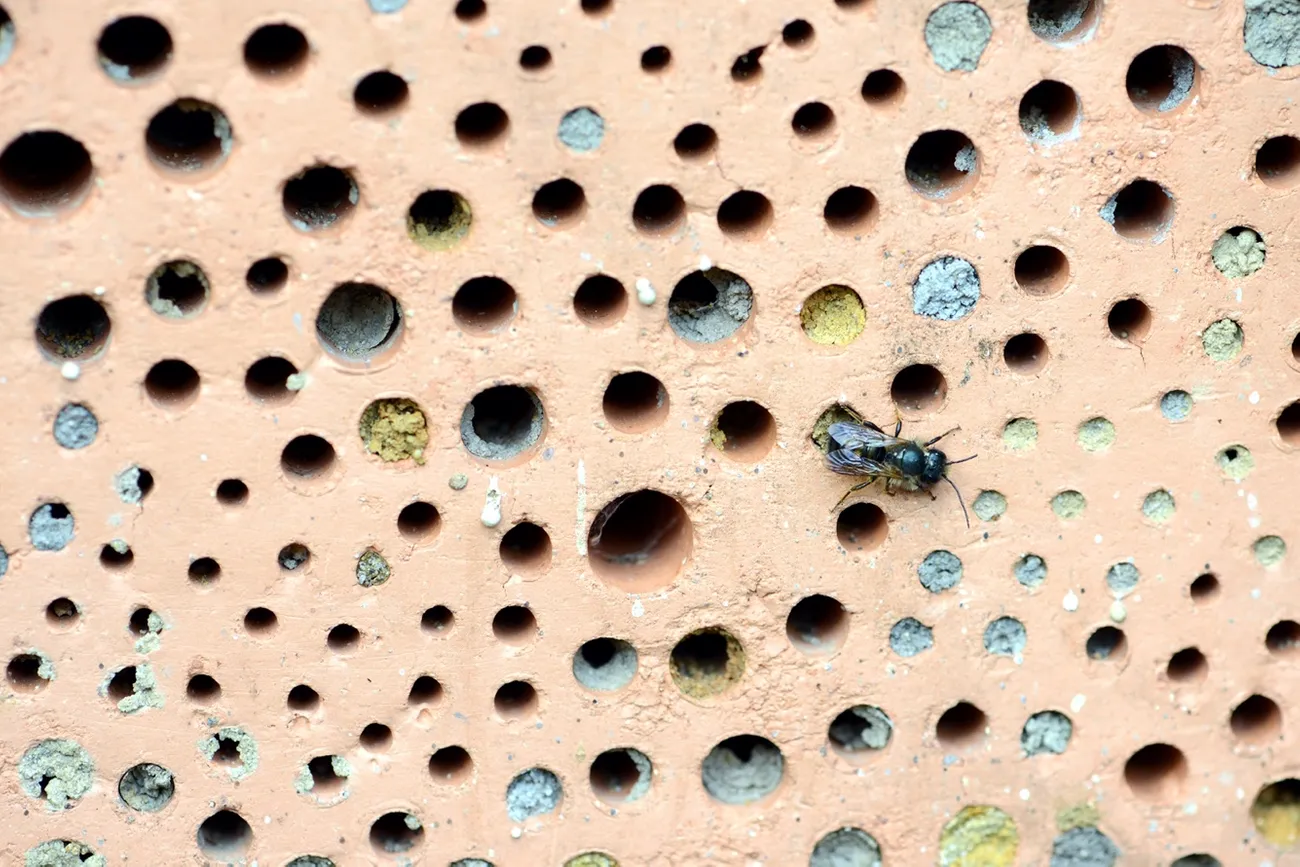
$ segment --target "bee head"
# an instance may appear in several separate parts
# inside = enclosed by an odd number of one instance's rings
[[[919,446],[909,443],[900,450],[897,457],[899,469],[907,476],[918,476],[923,472],[926,461],[926,455]]]
[[[922,480],[928,484],[934,484],[943,478],[948,460],[944,452],[936,449],[928,451],[924,456],[923,467],[919,474]]]

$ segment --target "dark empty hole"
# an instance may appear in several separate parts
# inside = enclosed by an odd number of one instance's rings
[[[173,47],[173,41],[166,27],[155,19],[145,16],[131,15],[117,19],[104,28],[99,38],[97,45],[101,63],[112,78],[126,81],[140,79],[160,70],[170,58]]]
[[[1010,370],[1020,373],[1033,373],[1041,370],[1046,364],[1048,357],[1048,346],[1040,335],[1026,332],[1012,337],[1005,344],[1003,353],[1005,362]]]
[[[1045,140],[1068,134],[1074,129],[1079,117],[1079,100],[1074,90],[1062,82],[1051,80],[1044,80],[1035,85],[1026,92],[1019,105],[1019,119],[1022,130],[1032,139]]]
[[[449,608],[443,605],[439,605],[428,608],[424,611],[421,618],[421,627],[423,631],[433,633],[444,633],[450,630],[454,623],[454,614]]]
[[[253,607],[246,612],[243,622],[246,630],[251,634],[264,635],[274,631],[278,623],[277,615],[270,609],[263,607]]]
[[[221,567],[215,559],[210,557],[201,557],[192,561],[188,568],[188,576],[191,581],[199,585],[210,585],[218,580],[221,572]]]
[[[633,223],[640,231],[653,234],[672,230],[680,224],[685,214],[685,202],[680,193],[669,185],[657,184],[646,188],[636,198],[632,213]]]
[[[1172,655],[1167,665],[1166,673],[1170,680],[1178,682],[1186,682],[1200,679],[1208,672],[1208,662],[1205,656],[1198,648],[1190,647],[1181,650]]]
[[[693,633],[685,637],[675,645],[671,653],[670,662],[674,669],[691,678],[706,678],[725,674],[730,657],[726,633],[711,630]]]
[[[641,371],[633,371],[618,374],[612,378],[604,393],[601,407],[606,419],[615,429],[630,433],[638,433],[657,425],[667,414],[667,394],[661,382],[651,374]]]
[[[476,21],[484,17],[487,11],[487,6],[484,0],[459,0],[454,9],[454,14],[457,19],[465,23]]]
[[[607,750],[597,756],[590,766],[589,781],[593,791],[596,795],[606,801],[616,802],[625,801],[642,778],[641,770],[626,749]]]
[[[35,334],[38,346],[51,357],[57,360],[83,359],[94,356],[106,345],[111,329],[111,322],[103,305],[88,295],[73,295],[50,302],[43,308],[36,323]]]
[[[1283,620],[1276,623],[1268,630],[1265,640],[1266,646],[1269,651],[1276,654],[1288,653],[1293,652],[1300,647],[1300,623],[1290,620]]]
[[[675,578],[692,547],[691,522],[684,509],[673,497],[655,490],[644,489],[615,498],[601,510],[593,521],[588,536],[589,555],[593,568],[601,578],[627,586],[660,586]]]
[[[612,10],[613,6],[612,0],[581,0],[580,6],[584,13],[591,15],[602,15]]]
[[[440,516],[436,508],[432,504],[421,501],[417,501],[406,506],[400,511],[397,520],[398,529],[402,536],[408,539],[417,540],[426,539],[436,531],[440,523]]]
[[[389,726],[376,722],[372,722],[364,727],[360,734],[359,739],[361,746],[371,752],[383,752],[388,750],[392,742],[392,731]]]
[[[486,276],[473,278],[465,282],[457,291],[452,302],[453,318],[462,329],[478,333],[489,333],[498,329],[514,318],[517,308],[517,294],[510,284],[497,277]]]
[[[330,629],[327,635],[327,647],[336,652],[340,652],[354,648],[360,641],[360,633],[358,629],[348,624],[339,624]]]
[[[715,150],[718,141],[716,132],[708,125],[701,123],[694,123],[686,126],[678,133],[673,142],[674,150],[680,158],[691,160],[706,158]]]
[[[293,363],[282,357],[267,357],[259,360],[249,367],[245,377],[245,387],[250,396],[260,401],[271,401],[282,400],[292,397],[296,392],[288,387],[287,383],[290,377],[295,376],[299,371]]]
[[[1186,774],[1187,762],[1181,751],[1169,744],[1151,744],[1140,749],[1129,758],[1124,767],[1125,780],[1136,794],[1149,798],[1162,796],[1178,785]]]
[[[354,103],[358,109],[368,113],[380,114],[396,110],[405,104],[409,96],[409,87],[404,78],[390,71],[380,70],[366,75],[358,81],[353,92]]]
[[[1085,653],[1090,659],[1099,660],[1106,660],[1112,657],[1122,657],[1126,648],[1126,638],[1123,632],[1115,627],[1103,626],[1092,633],[1085,642]]]
[[[128,666],[113,674],[106,688],[107,695],[114,703],[133,695],[137,672],[135,666]]]
[[[822,102],[813,102],[802,105],[794,114],[791,123],[792,129],[796,135],[807,137],[815,137],[824,135],[834,128],[835,118],[833,110]]]
[[[856,186],[848,186],[838,189],[829,196],[824,207],[823,216],[828,226],[837,231],[850,232],[864,228],[875,214],[877,206],[876,197],[867,189]]]
[[[1279,435],[1283,442],[1290,446],[1300,446],[1300,401],[1296,401],[1284,408],[1277,418],[1276,427]]]
[[[327,472],[334,462],[335,456],[334,448],[325,440],[317,435],[307,434],[293,438],[284,448],[281,455],[281,468],[288,475],[301,478],[310,478]]]
[[[723,439],[722,450],[740,459],[755,459],[765,454],[776,441],[776,423],[770,412],[755,401],[738,401],[726,405],[717,416],[714,427]]]
[[[749,82],[756,81],[762,74],[761,58],[764,52],[765,47],[756,47],[737,57],[732,66],[730,72],[732,80],[738,82]]]
[[[961,701],[943,713],[936,725],[936,734],[941,744],[953,747],[967,746],[983,738],[988,719],[983,711],[969,702]]]
[[[789,47],[800,47],[805,46],[811,42],[814,36],[814,28],[808,21],[801,19],[796,19],[786,24],[782,30],[782,40]]]
[[[1149,180],[1136,180],[1120,190],[1104,207],[1102,213],[1121,236],[1136,239],[1148,239],[1159,235],[1169,224],[1173,217],[1174,209],[1173,200],[1162,186]]]
[[[6,677],[11,686],[16,690],[26,692],[34,692],[45,686],[48,681],[39,674],[42,663],[41,658],[35,654],[18,654],[11,658],[6,669]]]
[[[612,325],[620,319],[626,310],[628,301],[626,289],[620,281],[606,275],[593,275],[582,282],[575,293],[573,300],[575,314],[586,324],[598,327]]]
[[[154,402],[160,405],[171,405],[184,403],[196,395],[200,385],[199,373],[185,361],[177,359],[166,359],[155,364],[148,372],[144,381],[144,385],[146,392]]]
[[[535,443],[540,436],[541,408],[536,398],[530,390],[521,386],[495,386],[481,392],[474,397],[466,411],[473,416],[470,425],[474,438],[467,437],[466,425],[462,420],[462,439],[471,452],[480,457],[493,458],[512,457]]]
[[[1245,741],[1258,743],[1269,739],[1276,735],[1281,728],[1282,718],[1281,710],[1276,702],[1262,695],[1255,694],[1244,700],[1232,710],[1230,718],[1230,728],[1237,737]]]
[[[289,691],[286,702],[289,709],[299,711],[309,712],[317,710],[321,703],[321,698],[317,691],[305,684],[297,684]]]
[[[1192,600],[1198,603],[1208,602],[1218,596],[1221,590],[1220,580],[1214,575],[1208,573],[1198,576],[1191,584],[1189,590]],[[1235,456],[1230,455],[1229,461]]]
[[[293,71],[306,60],[309,48],[305,35],[297,28],[284,22],[260,26],[245,41],[243,54],[245,63],[253,73],[266,77],[273,77]]]
[[[1150,310],[1145,303],[1136,298],[1129,298],[1116,303],[1108,313],[1107,321],[1110,333],[1118,339],[1134,343],[1140,343],[1145,339],[1151,328],[1152,318]]]
[[[905,86],[903,79],[894,71],[886,69],[879,69],[868,74],[864,80],[861,89],[861,96],[866,103],[877,105],[886,105],[894,102],[901,98],[904,92]]]
[[[1138,54],[1129,65],[1126,77],[1126,88],[1129,98],[1138,109],[1148,112],[1165,112],[1177,108],[1186,101],[1191,94],[1195,83],[1196,62],[1183,48],[1167,45],[1160,45],[1145,50]]]
[[[326,755],[312,758],[308,763],[308,768],[312,781],[311,793],[318,796],[331,797],[341,792],[346,787],[346,778],[338,775],[334,769],[334,756]]]
[[[214,166],[223,160],[232,147],[232,133],[229,121],[220,109],[210,103],[184,98],[174,102],[154,115],[147,127],[145,137],[147,147],[154,160],[165,168],[181,171],[196,171]]]
[[[212,677],[206,674],[195,674],[190,677],[187,684],[186,693],[191,700],[202,703],[208,703],[217,699],[221,693],[221,688],[218,682]]]
[[[549,49],[540,45],[533,45],[525,48],[520,52],[519,61],[520,67],[527,71],[537,72],[550,66],[552,59],[552,55]]]
[[[59,597],[48,604],[46,608],[46,619],[48,624],[55,628],[68,628],[74,625],[79,618],[80,612],[76,604],[71,600],[65,597]]]
[[[54,131],[35,131],[22,134],[9,143],[0,155],[0,194],[13,209],[24,216],[46,216],[79,204],[89,189],[93,170],[90,154],[80,142],[62,133]]]
[[[451,248],[469,233],[473,220],[472,210],[467,200],[458,193],[443,189],[424,191],[417,197],[408,210],[407,219],[408,236],[419,245],[432,250],[445,250]]]
[[[546,530],[537,524],[529,522],[521,522],[510,529],[502,538],[499,550],[500,555],[506,566],[513,570],[524,571],[541,569],[550,563],[552,552],[552,543]]]
[[[978,175],[979,165],[978,152],[969,138],[961,132],[950,130],[940,130],[923,133],[910,148],[905,161],[905,174],[914,190],[929,198],[944,199],[964,192]]]
[[[197,837],[199,848],[206,854],[216,857],[225,857],[244,852],[252,841],[253,833],[250,825],[237,813],[231,810],[220,810],[203,821],[198,828]]]
[[[848,615],[841,603],[832,597],[818,594],[805,598],[792,607],[786,619],[786,635],[793,645],[806,652],[815,653],[833,651],[841,642],[847,627]]]
[[[642,53],[640,63],[642,70],[651,73],[661,72],[669,67],[672,57],[671,51],[667,46],[657,45],[647,49]]]
[[[285,261],[277,257],[267,257],[256,261],[246,271],[246,284],[250,290],[256,294],[269,294],[283,289],[289,278],[289,269]]]
[[[470,771],[472,763],[470,755],[464,748],[457,746],[449,746],[438,749],[430,758],[428,767],[431,778],[438,783],[454,783],[466,777]]]
[[[281,548],[277,555],[277,562],[284,571],[293,571],[306,566],[311,557],[310,550],[304,545],[300,543],[290,543]]]
[[[532,201],[532,211],[537,220],[548,226],[556,226],[578,219],[585,208],[585,194],[582,188],[572,180],[562,178],[547,183],[540,187],[535,194]]]
[[[148,634],[151,630],[149,619],[155,614],[152,610],[146,607],[142,607],[134,610],[130,616],[128,622],[129,631],[136,636],[142,636]]]
[[[359,192],[355,182],[348,172],[331,166],[317,165],[300,172],[285,183],[282,193],[282,205],[286,217],[295,228],[304,231],[320,230],[332,226],[351,212],[359,199]]]
[[[856,551],[871,550],[879,546],[887,536],[888,528],[887,517],[881,508],[873,503],[856,503],[842,510],[837,518],[836,531],[838,542],[848,551]]]
[[[529,641],[536,632],[537,626],[536,619],[532,612],[525,606],[517,605],[506,607],[497,612],[492,622],[493,633],[498,639],[508,643],[521,643]]]
[[[1291,352],[1293,360],[1300,363],[1300,332],[1298,332],[1291,343]]]
[[[215,736],[217,748],[211,759],[214,764],[223,765],[243,765],[243,760],[239,752],[239,742],[233,738],[228,738],[221,734]]]
[[[611,662],[620,649],[620,642],[615,639],[601,637],[587,641],[579,648],[579,652],[585,662],[593,668],[599,669]]]
[[[423,840],[424,832],[423,827],[413,815],[403,812],[390,812],[383,815],[371,825],[369,836],[370,843],[378,851],[391,854],[406,852],[414,848]]]
[[[744,237],[758,234],[767,228],[773,218],[773,209],[767,197],[755,191],[742,190],[728,196],[720,205],[717,212],[717,222],[720,229],[724,234]]]
[[[1283,135],[1268,139],[1257,151],[1255,161],[1256,173],[1262,182],[1272,187],[1283,189],[1292,187],[1300,178],[1300,140],[1293,136]]]
[[[128,546],[123,551],[109,544],[104,544],[101,549],[99,559],[102,566],[112,569],[123,568],[131,564],[134,558],[133,552]]]
[[[914,411],[928,411],[940,406],[946,398],[947,390],[946,380],[938,369],[930,365],[917,364],[908,366],[895,375],[891,387],[891,397],[899,407]]]
[[[232,506],[242,505],[247,502],[249,495],[249,490],[247,485],[239,479],[225,479],[218,484],[215,494],[218,501],[223,505]]]
[[[421,675],[413,683],[408,693],[408,704],[414,705],[419,704],[428,704],[436,702],[442,693],[442,687],[436,679],[427,675]]]
[[[1069,266],[1068,259],[1062,251],[1055,247],[1047,245],[1035,245],[1021,252],[1016,259],[1014,271],[1016,280],[1021,289],[1031,295],[1051,295],[1063,289],[1069,280]]]
[[[464,146],[479,147],[491,144],[501,138],[507,131],[509,123],[507,115],[501,107],[493,103],[485,102],[472,105],[462,110],[456,117],[454,127],[457,138]]]
[[[498,714],[505,718],[518,718],[529,715],[535,708],[537,697],[536,691],[532,685],[523,681],[511,681],[498,688],[494,697],[494,706]]]
[[[202,269],[193,262],[179,260],[167,262],[155,269],[146,282],[145,300],[155,312],[166,317],[179,317],[190,316],[200,312],[207,302],[209,293],[209,281]]]

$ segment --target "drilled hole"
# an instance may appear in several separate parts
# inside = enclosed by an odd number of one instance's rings
[[[167,28],[155,19],[147,16],[131,15],[116,19],[102,30],[97,43],[100,64],[109,77],[118,82],[138,82],[156,74],[166,65],[172,54],[173,42]]]
[[[93,168],[89,153],[80,142],[60,132],[49,130],[26,132],[12,140],[0,154],[0,195],[11,209],[22,217],[46,217],[76,208],[90,192]]]
[[[948,387],[945,379],[938,369],[929,365],[917,364],[908,366],[896,374],[891,385],[891,397],[900,410],[916,412],[929,412],[941,407],[946,398]]]
[[[308,548],[300,543],[290,543],[281,548],[277,555],[277,561],[282,570],[291,572],[305,567],[310,562],[311,554]]]
[[[536,716],[539,702],[537,692],[532,685],[524,681],[511,681],[499,687],[494,696],[494,707],[498,715],[504,720],[519,720]]]
[[[518,385],[501,385],[489,388],[476,395],[463,411],[460,426],[462,443],[469,452],[477,457],[489,460],[506,460],[517,457],[532,448],[541,438],[544,426],[544,412],[540,401],[532,390]]]
[[[108,569],[116,570],[125,568],[133,562],[135,553],[124,543],[118,544],[106,544],[101,548],[99,559],[101,565]]]
[[[632,214],[633,223],[639,231],[649,234],[660,234],[673,231],[680,226],[685,216],[685,203],[680,193],[671,186],[660,184],[645,188],[636,198]]]
[[[648,73],[659,73],[668,69],[672,60],[672,52],[667,46],[657,45],[645,50],[641,56],[640,63],[642,70]]]
[[[341,653],[355,649],[360,643],[361,635],[359,630],[349,624],[340,624],[331,628],[327,634],[326,644],[334,652]]]
[[[669,407],[668,395],[662,383],[652,375],[641,371],[633,371],[616,375],[611,380],[604,393],[602,407],[606,421],[617,430],[627,433],[641,433],[658,426],[667,418]]]
[[[1152,114],[1168,112],[1180,107],[1194,95],[1196,81],[1197,63],[1183,48],[1167,45],[1160,45],[1145,50],[1136,56],[1130,64],[1126,76],[1126,89],[1131,102],[1141,111]]]
[[[1256,152],[1255,163],[1256,174],[1263,183],[1276,189],[1291,189],[1300,179],[1300,139],[1287,135],[1272,137],[1265,141]]]
[[[1120,629],[1109,626],[1103,626],[1094,631],[1085,642],[1085,653],[1092,660],[1120,660],[1125,656],[1127,648],[1127,642],[1125,634]]]
[[[575,679],[586,689],[599,692],[612,692],[626,687],[636,675],[639,664],[639,654],[629,642],[619,639],[603,637],[590,640],[581,645],[573,657],[572,668]]]
[[[1256,694],[1249,697],[1233,708],[1230,717],[1230,727],[1234,735],[1243,742],[1257,746],[1262,745],[1277,738],[1282,729],[1282,712],[1276,702],[1262,695]]]
[[[495,332],[511,322],[519,309],[516,291],[500,277],[474,277],[467,281],[457,290],[452,302],[452,314],[458,326],[469,332],[483,335]]]
[[[323,347],[335,357],[343,361],[364,364],[383,354],[395,345],[399,339],[403,322],[401,307],[396,298],[383,288],[371,284],[350,282],[337,285],[326,298],[316,317],[316,336]]]
[[[335,450],[327,441],[317,435],[307,434],[293,438],[284,448],[281,455],[281,469],[288,476],[304,480],[321,476],[330,470],[335,460]]]
[[[905,163],[905,173],[909,183],[916,192],[925,197],[938,200],[955,199],[972,189],[979,174],[980,164],[979,153],[969,138],[962,133],[950,129],[923,133],[910,148]]]
[[[1141,344],[1149,334],[1152,323],[1152,314],[1147,305],[1137,298],[1129,298],[1116,303],[1108,313],[1107,322],[1111,334],[1118,339],[1135,344]]]
[[[529,522],[521,522],[510,529],[502,538],[499,548],[499,552],[503,562],[512,572],[535,573],[542,571],[550,565],[552,554],[552,545],[549,534],[539,525]]]
[[[737,57],[733,63],[730,72],[732,80],[739,83],[756,83],[761,78],[763,71],[761,60],[765,47],[756,47]]]
[[[753,462],[760,459],[768,453],[776,441],[777,431],[775,420],[767,409],[753,401],[738,401],[725,405],[715,419],[710,429],[710,437],[714,445],[729,457],[739,461]]]
[[[738,684],[745,673],[746,654],[742,645],[732,634],[720,627],[709,627],[689,633],[674,646],[669,659],[671,678],[684,695],[698,699],[714,697],[730,690]]]
[[[286,699],[287,707],[291,710],[305,712],[314,712],[320,708],[321,698],[318,692],[306,684],[299,684],[290,689]]]
[[[215,495],[219,503],[228,507],[240,506],[247,503],[249,495],[249,489],[245,483],[237,479],[225,479],[219,483],[215,491]]]
[[[304,232],[323,230],[340,222],[352,212],[359,200],[359,190],[351,174],[343,169],[325,165],[315,165],[304,170],[286,181],[282,191],[282,203],[284,214],[293,227]]]
[[[484,0],[459,0],[454,9],[454,15],[460,21],[468,23],[478,21],[485,17],[487,10],[487,6]]]
[[[832,653],[841,646],[848,632],[849,616],[841,603],[832,597],[818,594],[804,598],[790,609],[786,622],[786,635],[793,646],[804,653],[812,655]]]
[[[526,606],[516,605],[503,608],[494,616],[492,623],[493,633],[497,639],[506,644],[514,646],[522,646],[531,642],[537,635],[537,624],[535,616]]]
[[[692,549],[692,524],[684,508],[676,499],[658,491],[645,489],[617,497],[601,509],[592,522],[588,537],[589,558],[596,575],[613,586],[633,593],[667,586],[677,577]]]
[[[246,630],[249,634],[260,637],[264,637],[273,633],[278,625],[277,615],[270,609],[262,607],[253,607],[246,612],[243,623]]]
[[[644,796],[650,788],[653,770],[649,758],[639,751],[630,748],[608,750],[597,756],[590,766],[589,780],[593,793],[601,800],[614,805],[635,801]]]
[[[1197,577],[1191,584],[1189,588],[1190,597],[1196,604],[1203,604],[1213,601],[1221,594],[1221,585],[1219,579],[1213,574],[1207,573]]]
[[[815,36],[814,28],[808,21],[801,19],[796,19],[786,24],[782,30],[782,40],[787,46],[797,48],[805,48],[810,46]]]
[[[520,67],[526,71],[533,72],[538,72],[549,67],[552,61],[552,55],[549,49],[540,45],[533,45],[525,48],[520,52],[519,61]]]
[[[580,5],[583,12],[589,15],[596,16],[602,16],[613,10],[613,0],[581,0]]]
[[[627,291],[620,281],[606,275],[594,275],[585,279],[580,285],[573,298],[574,310],[579,319],[589,326],[600,328],[608,327],[618,322],[625,314],[628,304]]]
[[[1198,648],[1190,647],[1181,650],[1172,655],[1166,667],[1166,675],[1171,681],[1184,683],[1197,682],[1204,680],[1208,673],[1208,662],[1205,656]]]
[[[44,688],[53,677],[50,663],[34,652],[14,655],[8,663],[6,670],[6,678],[11,687],[16,691],[27,693],[34,693]]]
[[[1030,140],[1045,143],[1052,143],[1070,137],[1076,132],[1081,116],[1079,99],[1074,90],[1062,82],[1051,80],[1043,80],[1029,89],[1021,99],[1019,106],[1019,121],[1022,130]]]
[[[438,605],[429,608],[424,611],[421,618],[421,629],[426,633],[438,635],[444,635],[450,632],[455,620],[453,612],[445,606]]]
[[[885,514],[880,507],[872,503],[856,503],[842,510],[837,518],[836,533],[839,544],[847,551],[870,551],[879,547],[885,540],[888,534],[888,522]]]
[[[218,562],[212,557],[201,557],[193,560],[188,566],[187,573],[189,580],[195,585],[201,587],[209,587],[219,580],[221,573],[221,568]]]
[[[288,282],[289,270],[287,263],[279,257],[268,257],[255,261],[246,272],[246,284],[250,291],[258,295],[270,295],[283,289]]]
[[[297,392],[289,387],[291,378],[296,379],[299,372],[293,363],[282,357],[267,357],[259,360],[249,367],[244,380],[245,388],[250,397],[261,402],[276,403],[291,399]]]
[[[343,793],[347,787],[347,777],[336,772],[336,756],[326,755],[312,758],[306,766],[311,778],[310,794],[316,798],[326,800],[331,800]]]
[[[543,184],[534,195],[532,202],[532,211],[537,220],[544,225],[553,228],[561,228],[577,222],[582,216],[586,207],[584,191],[578,184],[568,179],[563,178]]]
[[[1049,356],[1047,344],[1039,335],[1031,333],[1022,333],[1009,339],[1004,347],[1003,356],[1007,367],[1014,372],[1021,374],[1035,374],[1042,371],[1046,366]]]
[[[1153,181],[1140,179],[1130,183],[1110,198],[1100,211],[1101,217],[1112,226],[1119,235],[1134,240],[1160,240],[1173,221],[1175,208],[1173,198],[1165,188]]]
[[[213,168],[221,164],[229,154],[233,146],[233,135],[229,121],[223,112],[214,105],[199,100],[183,98],[172,103],[154,115],[146,128],[145,139],[149,154],[157,164],[166,169],[179,172],[195,172]]]
[[[936,735],[941,745],[947,748],[963,748],[973,746],[983,740],[988,722],[984,712],[969,702],[961,701],[944,712],[936,724]]]
[[[458,193],[447,190],[426,190],[417,197],[408,210],[407,217],[407,227],[408,237],[422,248],[436,252],[448,250],[458,245],[470,232],[473,221],[472,210],[467,200]]]
[[[879,69],[868,74],[864,80],[861,89],[861,95],[864,101],[870,105],[877,107],[884,107],[894,105],[902,101],[905,94],[905,84],[900,75],[890,69]]]
[[[472,760],[467,750],[459,746],[447,746],[439,749],[430,756],[428,767],[430,776],[435,784],[448,785],[458,785],[468,780],[472,773]]]
[[[372,753],[386,753],[392,744],[393,734],[389,726],[376,722],[372,722],[364,727],[359,736],[359,742],[362,747]]]
[[[839,755],[855,763],[859,763],[874,753],[885,748],[892,738],[893,724],[888,715],[878,707],[870,705],[855,705],[837,715],[828,727],[828,739],[833,750]]]
[[[753,191],[743,190],[732,194],[723,201],[717,210],[717,223],[723,234],[742,240],[754,240],[762,236],[770,226],[773,220],[774,214],[770,201],[763,194]]]
[[[353,90],[353,101],[357,109],[365,114],[376,115],[383,115],[399,110],[405,106],[409,97],[409,86],[405,79],[391,71],[379,70],[366,75],[358,81]]]
[[[382,855],[391,856],[410,851],[422,843],[424,839],[424,828],[418,819],[412,814],[404,812],[389,812],[374,821],[370,827],[369,840],[374,850]]]
[[[413,683],[408,693],[408,704],[412,706],[434,704],[439,700],[442,694],[442,688],[436,679],[428,675],[421,675]]]
[[[1086,38],[1094,31],[1100,16],[1102,0],[1030,0],[1028,7],[1028,20],[1032,32],[1043,40],[1058,44],[1067,44]]]
[[[72,628],[78,623],[80,616],[80,611],[77,605],[71,600],[65,597],[60,597],[48,603],[45,613],[46,621],[50,628],[57,631],[64,631]]]
[[[864,231],[873,223],[878,209],[876,197],[864,187],[848,186],[836,190],[828,197],[822,214],[828,227],[835,231],[847,234],[855,234]]]
[[[1289,446],[1300,447],[1300,401],[1296,401],[1285,407],[1279,415],[1276,421],[1276,428],[1282,441]]]
[[[145,391],[154,403],[162,407],[178,408],[190,402],[199,394],[200,378],[198,372],[186,362],[176,359],[167,359],[157,363],[150,368],[144,380]]]
[[[212,677],[206,674],[195,674],[190,677],[187,683],[186,690],[187,697],[197,703],[208,704],[217,700],[221,694],[221,688],[218,682]]]
[[[441,520],[438,510],[432,504],[422,501],[418,501],[406,505],[399,513],[397,520],[398,531],[405,538],[411,541],[428,541],[436,535],[440,527]]]
[[[470,105],[457,114],[454,124],[454,128],[457,139],[464,146],[470,148],[481,148],[490,146],[500,141],[507,133],[509,126],[508,116],[500,106],[493,103],[484,102]]]
[[[111,330],[111,322],[103,305],[88,295],[73,295],[50,302],[44,306],[37,320],[35,332],[36,343],[47,357],[58,362],[89,359],[99,354],[106,346]]]
[[[1142,747],[1127,760],[1124,769],[1124,777],[1131,790],[1141,799],[1153,801],[1171,800],[1179,794],[1188,775],[1188,765],[1182,751],[1168,744],[1158,743]]]
[[[107,696],[115,704],[133,695],[135,691],[137,676],[137,670],[135,666],[129,666],[121,669],[111,676],[106,688]]]
[[[1265,643],[1269,652],[1278,655],[1290,655],[1300,650],[1300,623],[1290,620],[1281,620],[1273,625],[1266,634]]]
[[[776,790],[784,777],[784,758],[779,748],[768,739],[754,735],[742,735],[728,738],[717,744],[704,759],[701,766],[702,783],[707,793],[716,800],[729,805],[749,804],[763,799]]]
[[[829,136],[835,130],[835,116],[833,110],[822,102],[813,102],[802,105],[794,114],[791,121],[791,128],[798,137],[809,139],[823,139]]]
[[[1068,284],[1070,272],[1068,260],[1064,253],[1055,247],[1046,245],[1037,245],[1028,248],[1018,255],[1014,267],[1016,281],[1020,288],[1028,294],[1035,296],[1049,296],[1058,293]]]
[[[717,148],[718,138],[716,132],[708,125],[701,123],[692,123],[683,128],[674,139],[673,144],[674,150],[678,156],[684,160],[693,161],[707,160]]]
[[[206,818],[200,825],[197,832],[197,840],[200,850],[207,856],[224,860],[233,859],[245,853],[253,842],[252,826],[237,813],[231,810],[223,809]]]
[[[245,41],[243,50],[244,62],[251,72],[263,78],[274,78],[294,72],[303,65],[309,55],[309,46],[305,35],[296,27],[282,22],[259,26]]]

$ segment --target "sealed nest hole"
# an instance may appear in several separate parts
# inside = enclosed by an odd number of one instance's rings
[[[359,424],[359,434],[367,451],[385,462],[394,462],[410,459],[421,465],[425,460],[425,450],[429,442],[426,417],[417,404],[409,399],[378,399],[371,403],[362,414]]]
[[[702,699],[720,695],[739,683],[745,671],[746,653],[738,639],[721,627],[707,627],[690,633],[677,643],[670,655],[670,670],[673,681],[684,694],[693,698]]]

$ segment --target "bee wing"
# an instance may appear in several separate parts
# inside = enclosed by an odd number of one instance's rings
[[[827,432],[831,440],[843,450],[861,451],[870,448],[876,447],[888,450],[896,448],[905,443],[905,441],[885,433],[869,421],[862,424],[847,422],[835,422],[828,427]]]
[[[862,457],[858,453],[844,449],[832,449],[826,455],[828,467],[834,472],[845,475],[860,476],[875,476],[887,478],[902,478],[901,473],[895,468],[889,465]]]

